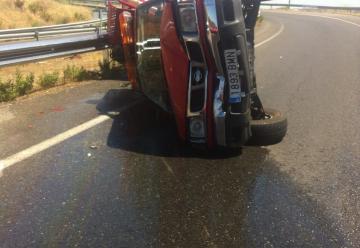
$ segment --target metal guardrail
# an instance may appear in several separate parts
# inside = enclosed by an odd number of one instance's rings
[[[82,53],[105,49],[108,47],[108,41],[106,32],[105,34],[87,34],[68,37],[60,37],[39,41],[35,41],[16,43],[12,44],[0,45],[0,67],[23,63],[65,56]]]
[[[100,5],[95,4],[87,3],[74,2],[73,4],[72,2],[72,5],[81,6],[90,8],[101,9],[106,9],[106,6]]]
[[[83,33],[90,33],[88,32],[96,33],[100,33],[105,30],[105,26],[107,22],[107,19],[99,19],[90,21],[73,23],[57,25],[37,27],[17,29],[0,30],[0,41],[16,40],[27,38],[34,38],[38,41],[40,37],[52,36],[55,35],[63,35]]]
[[[0,30],[0,67],[54,58],[95,51],[109,48],[109,40],[107,30],[107,18],[101,19],[101,12],[99,15],[100,19],[90,21],[56,25],[16,29]],[[105,0],[98,0],[99,4],[105,3]],[[28,40],[35,37],[35,41]]]
[[[105,49],[108,47],[108,36],[106,30],[107,19],[100,19],[90,21],[40,27],[16,29],[0,30],[0,44],[0,67],[23,63],[30,62],[88,52]],[[35,41],[24,41],[24,39],[28,39],[30,38],[35,38]]]
[[[73,0],[75,1],[70,1],[70,4],[74,5],[87,7],[91,8],[104,9],[106,8],[106,0],[95,0],[79,1]]]

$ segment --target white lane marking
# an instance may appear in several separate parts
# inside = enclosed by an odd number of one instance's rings
[[[108,120],[111,119],[109,116],[100,116],[98,117],[71,129],[46,140],[8,157],[0,161],[0,178],[2,175],[3,170],[11,166],[37,154],[70,138],[87,130]],[[260,46],[274,39],[284,31],[284,26],[282,23],[279,31],[267,39],[255,45],[255,48]],[[173,174],[174,173],[169,165],[168,165],[165,160],[165,164],[170,172]]]
[[[26,149],[8,157],[0,161],[0,177],[3,170],[32,156],[41,152],[62,142],[89,129],[106,121],[112,119],[108,116],[102,115],[82,124],[71,129],[39,143]]]
[[[331,19],[343,22],[349,24],[353,25],[360,28],[360,24],[343,19],[335,17],[328,16],[322,15],[313,14],[301,13],[294,13],[278,12],[273,12],[276,13],[292,15],[307,16],[319,17],[322,18]]]
[[[175,174],[170,165],[165,159],[166,158],[161,158],[162,161],[167,168],[170,173],[175,176]]]
[[[57,135],[53,137],[43,141],[24,150],[19,152],[4,159],[0,160],[0,178],[2,175],[3,170],[17,163],[21,162],[26,159],[54,146],[72,137],[77,135],[106,121],[112,118],[106,115],[105,115],[101,115],[97,117],[82,124]],[[123,108],[115,114],[120,114],[120,112],[131,107],[140,103],[144,100],[142,99],[136,100],[129,104]],[[110,114],[110,112],[107,113]]]
[[[282,23],[281,26],[279,30],[275,34],[263,41],[255,45],[255,49],[256,48],[265,44],[276,38],[278,36],[284,31],[284,26]]]
[[[327,16],[313,15],[309,15],[311,16],[320,17],[324,18],[337,20],[342,22],[356,26],[360,28],[360,24],[355,23],[350,21],[339,18]]]

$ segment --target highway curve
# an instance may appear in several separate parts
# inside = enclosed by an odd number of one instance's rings
[[[154,107],[140,96],[126,89],[126,84],[113,81],[93,82],[57,88],[44,93],[37,93],[10,104],[0,104],[0,243],[0,247],[220,247],[360,247],[360,25],[360,17],[335,16],[337,18],[270,12],[264,12],[264,20],[257,33],[257,75],[260,95],[266,106],[280,109],[287,114],[289,123],[288,134],[282,143],[269,147],[244,147],[240,153],[222,154],[209,154],[188,150],[177,143],[173,121],[157,113]]]

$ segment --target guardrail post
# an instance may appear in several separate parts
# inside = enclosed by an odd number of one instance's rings
[[[100,35],[102,26],[102,15],[100,7],[99,9],[99,18],[100,22],[98,36]]]
[[[39,41],[39,32],[37,31],[35,31],[35,35],[34,36],[37,41]]]

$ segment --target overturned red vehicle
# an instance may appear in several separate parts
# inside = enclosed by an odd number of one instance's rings
[[[153,0],[140,3],[134,3],[120,0],[116,6],[111,0],[108,4],[109,12],[108,31],[112,41],[112,57],[126,65],[128,76],[134,90],[140,91],[164,110],[173,114],[177,124],[178,135],[182,141],[191,144],[201,144],[207,148],[226,147],[238,147],[249,144],[256,145],[271,145],[280,142],[286,134],[287,120],[279,111],[263,108],[256,89],[256,79],[254,71],[254,31],[259,8],[260,0]]]

